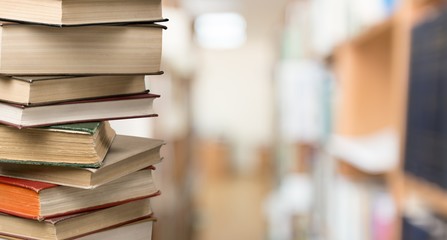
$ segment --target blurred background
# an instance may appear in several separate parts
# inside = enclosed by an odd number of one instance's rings
[[[408,91],[412,70],[413,29],[440,11],[443,1],[427,0],[163,0],[163,15],[170,20],[164,24],[169,28],[164,32],[163,63],[164,76],[147,76],[147,85],[151,92],[162,95],[154,105],[160,117],[152,119],[140,119],[112,122],[115,128],[123,133],[164,139],[168,143],[161,149],[164,159],[155,172],[156,182],[163,194],[152,201],[158,218],[154,231],[154,240],[335,240],[446,239],[444,217],[447,212],[447,192],[439,185],[423,180],[424,175],[414,176],[406,165]],[[423,61],[415,66],[427,66],[431,64]],[[421,40],[416,47],[427,43]]]

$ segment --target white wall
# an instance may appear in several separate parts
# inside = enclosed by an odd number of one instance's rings
[[[236,149],[236,158],[238,166],[242,168],[248,168],[254,163],[250,161],[256,147],[262,144],[268,144],[271,140],[272,136],[273,106],[274,102],[272,89],[273,61],[273,47],[268,39],[257,39],[247,42],[243,47],[232,50],[202,50],[199,54],[199,67],[193,88],[193,103],[195,127],[199,136],[206,138],[223,138],[229,140]]]

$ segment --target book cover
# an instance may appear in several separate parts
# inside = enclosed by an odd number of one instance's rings
[[[108,97],[71,101],[43,105],[31,106],[10,103],[0,102],[0,122],[4,124],[19,128],[30,127],[37,127],[70,123],[89,122],[111,120],[134,118],[151,117],[156,117],[153,107],[153,100],[161,96],[154,94],[146,93],[112,97]]]
[[[128,95],[147,92],[144,75],[100,75],[98,76],[0,76],[0,101],[22,104],[23,105],[41,105],[53,103],[95,98]]]
[[[0,212],[26,218],[41,220],[62,216],[118,205],[123,203],[155,196],[160,194],[154,184],[150,168],[146,168],[123,177],[93,189],[80,189],[41,182],[7,177],[0,177],[0,208]]]
[[[442,13],[415,27],[412,31],[412,38],[407,111],[407,117],[405,147],[405,153],[404,169],[410,173],[437,185],[445,188],[447,183],[445,175],[446,165],[443,160],[446,155],[444,146],[447,142],[447,129],[445,111],[445,97],[447,88],[443,64],[446,58],[444,53],[447,48],[447,42],[443,40],[447,37],[447,32],[444,26],[446,14],[445,8]]]

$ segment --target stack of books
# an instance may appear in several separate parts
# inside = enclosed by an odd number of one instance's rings
[[[151,239],[154,218],[150,203],[151,198],[160,194],[152,178],[155,164],[161,162],[160,150],[163,144],[163,140],[120,135],[109,125],[109,120],[157,116],[153,108],[153,102],[160,96],[149,92],[145,85],[145,75],[163,74],[160,70],[163,24],[161,0],[0,0],[0,239],[108,239]]]

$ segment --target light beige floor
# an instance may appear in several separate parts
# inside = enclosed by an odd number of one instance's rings
[[[197,195],[197,206],[198,219],[195,237],[196,240],[260,240],[265,239],[266,233],[266,223],[262,208],[263,202],[269,189],[269,183],[259,175],[255,177],[227,177],[222,179],[210,181],[203,181],[202,186]]]

